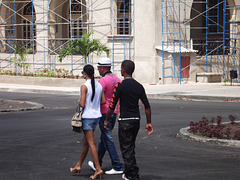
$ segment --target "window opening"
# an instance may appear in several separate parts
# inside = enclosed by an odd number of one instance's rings
[[[117,11],[117,34],[124,35],[129,35],[130,33],[130,27],[131,7],[130,5],[131,1],[127,0],[123,0],[125,1],[118,1],[118,5],[119,9]]]
[[[35,10],[33,6],[32,2],[30,2],[24,7],[23,12],[23,14],[26,19],[23,19],[23,35],[22,35],[24,40],[23,44],[24,48],[33,48],[33,47],[32,39],[36,37],[35,24],[33,29],[33,27],[32,27],[34,22],[32,22],[32,16],[35,15]],[[35,49],[37,47],[35,46],[34,46]]]
[[[82,2],[84,1],[79,2],[75,0],[71,3],[70,14],[71,12],[71,20],[70,20],[72,25],[69,26],[69,37],[71,37],[71,34],[73,38],[78,38],[82,36],[83,32],[83,15],[84,17],[83,11],[83,7],[81,3],[84,3]]]

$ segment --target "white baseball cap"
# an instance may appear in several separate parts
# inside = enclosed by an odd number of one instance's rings
[[[100,58],[98,62],[97,66],[111,66],[111,60],[108,58]]]

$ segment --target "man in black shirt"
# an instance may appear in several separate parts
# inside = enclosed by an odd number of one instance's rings
[[[109,106],[108,111],[105,122],[105,128],[108,129],[109,120],[118,102],[119,102],[119,127],[118,132],[120,147],[125,165],[124,175],[123,173],[122,179],[139,180],[139,169],[136,163],[135,152],[135,141],[139,130],[140,124],[139,100],[139,98],[144,106],[147,122],[146,127],[146,131],[149,135],[153,132],[153,128],[151,122],[151,112],[150,105],[147,98],[145,91],[142,85],[132,78],[133,73],[135,68],[134,62],[129,60],[124,60],[121,65],[121,73],[124,78],[124,80],[116,84],[111,102]]]

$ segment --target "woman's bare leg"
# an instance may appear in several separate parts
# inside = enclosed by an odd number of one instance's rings
[[[83,143],[82,149],[80,157],[80,159],[76,165],[75,165],[74,169],[81,170],[82,166],[82,164],[88,153],[88,151],[89,147],[88,142],[86,138],[85,131],[83,131],[84,133],[82,141]]]
[[[103,171],[102,170],[99,163],[98,154],[95,144],[94,131],[92,130],[88,130],[90,131],[86,131],[85,136],[86,134],[86,139],[88,143],[91,154],[92,157],[96,168],[96,172],[94,173],[98,173]]]

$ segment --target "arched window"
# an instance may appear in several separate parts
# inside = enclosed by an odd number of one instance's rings
[[[30,2],[24,7],[23,14],[24,15],[32,15],[32,13],[35,14],[35,9],[33,7],[32,2]]]
[[[23,15],[24,17],[22,21],[23,25],[23,39],[25,39],[27,40],[24,40],[24,44],[25,48],[32,48],[33,44],[31,40],[31,39],[35,38],[36,34],[35,28],[35,24],[33,27],[33,19],[35,15],[35,10],[31,2],[27,3],[23,9]]]
[[[76,1],[74,0],[71,5],[71,8],[72,14],[81,14],[82,10],[82,8],[81,4],[80,4]]]
[[[120,9],[120,13],[128,13],[129,11],[129,0],[125,0],[124,2],[121,2]]]
[[[121,1],[117,1],[117,8],[118,6],[117,13],[117,34],[123,35],[127,35],[131,34],[130,28],[131,18],[131,0],[119,0]]]
[[[86,25],[84,23],[86,20],[86,11],[85,0],[77,0],[79,1],[73,0],[71,3],[71,8],[70,6],[69,12],[70,18],[69,18],[71,25],[70,23],[69,30],[69,37],[78,38],[82,36],[84,28],[85,29],[86,29]]]

